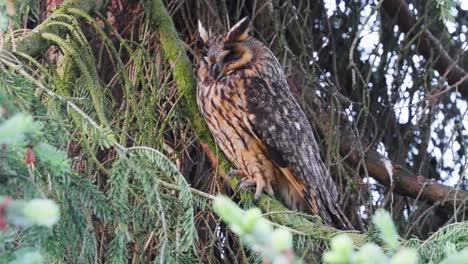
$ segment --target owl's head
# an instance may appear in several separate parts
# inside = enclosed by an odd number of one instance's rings
[[[199,34],[204,46],[200,60],[199,77],[202,81],[209,77],[214,80],[218,80],[225,76],[231,74],[236,71],[244,68],[253,61],[255,54],[254,47],[252,47],[252,41],[248,34],[250,25],[250,21],[248,17],[244,17],[226,33],[222,35],[210,36],[206,29],[203,26],[199,20],[198,25]]]

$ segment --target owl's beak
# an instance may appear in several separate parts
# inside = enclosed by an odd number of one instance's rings
[[[223,67],[224,66],[219,64],[221,63],[214,63],[216,64],[212,64],[212,65],[209,72],[210,72],[210,75],[214,78],[212,79],[218,80],[222,77],[223,73],[222,69]]]

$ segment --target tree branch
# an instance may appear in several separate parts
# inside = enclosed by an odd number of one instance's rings
[[[459,207],[463,210],[468,210],[468,192],[460,189],[444,185],[431,180],[420,175],[416,175],[399,165],[392,162],[381,155],[375,150],[369,149],[364,155],[364,162],[370,176],[387,187],[394,188],[395,192],[414,198],[419,198],[428,202],[441,205],[451,210],[456,211]],[[347,156],[349,161],[356,166],[361,162],[362,154],[356,146],[362,142],[350,135],[352,133],[342,133],[340,143],[340,152],[343,156]],[[322,134],[326,134],[331,133],[332,127],[330,123],[331,118],[329,114],[321,110],[315,121],[315,125],[320,128]]]
[[[215,150],[215,143],[208,128],[199,112],[196,101],[196,81],[191,62],[187,56],[185,47],[179,38],[173,22],[164,5],[161,0],[147,0],[145,3],[146,14],[158,33],[159,39],[166,59],[172,67],[173,78],[177,86],[178,93],[182,96],[188,117],[196,133],[200,140],[208,145],[211,150]],[[220,167],[225,170],[229,168],[229,163],[223,154],[218,162]]]
[[[63,26],[56,24],[51,24],[52,21],[57,22],[66,22],[67,18],[59,15],[66,13],[65,10],[69,8],[74,8],[79,9],[87,13],[89,13],[102,7],[103,1],[101,0],[67,0],[50,16],[39,25],[26,34],[13,45],[11,41],[6,44],[4,48],[11,51],[15,46],[15,51],[27,54],[33,57],[43,52],[53,44],[51,40],[48,40],[41,37],[42,33],[48,33],[64,37],[68,30]]]
[[[365,161],[369,172],[373,178],[383,185],[390,187],[392,179],[390,175],[392,175],[394,187],[397,193],[415,198],[419,198],[434,204],[438,204],[454,211],[460,210],[457,208],[462,208],[461,210],[467,210],[468,194],[467,192],[458,188],[450,187],[436,182],[423,176],[414,174],[410,171],[396,164],[391,164],[392,171],[390,174],[386,167],[385,162],[392,162],[381,156],[380,154],[373,150],[369,150],[366,154]],[[350,159],[353,163],[357,163],[359,161],[353,159],[353,154]]]
[[[464,99],[468,101],[468,75],[464,69],[457,64],[457,61],[450,57],[442,45],[432,33],[425,28],[417,39],[417,46],[419,53],[423,55],[428,60],[434,59],[434,68],[438,70],[442,76],[446,76],[447,80],[450,85],[458,86],[458,90]],[[407,3],[403,0],[384,0],[383,5],[386,12],[392,17],[396,17],[399,28],[404,32],[407,33],[411,32],[412,27],[416,24],[416,19],[410,11]]]

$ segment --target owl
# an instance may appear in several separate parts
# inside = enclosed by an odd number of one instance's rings
[[[235,167],[228,175],[236,175],[241,177],[240,188],[256,187],[255,196],[256,200],[264,191],[275,196],[291,209],[320,215],[326,223],[340,227],[346,227],[348,222],[339,208],[337,188],[320,159],[318,147],[311,127],[304,113],[290,90],[281,66],[271,50],[255,38],[249,36],[250,23],[247,17],[239,21],[225,34],[211,36],[199,21],[199,34],[204,46],[198,68],[197,103],[204,118],[218,145]]]

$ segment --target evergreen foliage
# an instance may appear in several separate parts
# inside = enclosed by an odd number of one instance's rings
[[[45,263],[44,258],[41,252],[46,246],[46,241],[52,236],[50,228],[59,220],[59,209],[57,204],[51,200],[37,199],[36,197],[44,198],[52,195],[47,195],[45,186],[50,182],[50,177],[42,177],[46,175],[53,177],[67,173],[70,165],[64,154],[48,142],[44,133],[46,125],[42,122],[37,121],[29,114],[24,113],[19,110],[29,111],[35,106],[27,99],[28,91],[22,93],[22,89],[30,86],[24,79],[14,75],[9,75],[6,71],[1,73],[0,102],[0,143],[1,147],[0,154],[0,194],[9,196],[0,196],[0,218],[2,222],[2,231],[0,235],[0,263]],[[16,97],[17,102],[8,98],[20,93],[22,97]],[[38,146],[37,151],[32,150],[33,144]],[[24,198],[32,200],[20,200],[16,198]],[[14,200],[10,201],[13,196]]]
[[[227,197],[223,196],[219,196],[214,199],[213,207],[215,211],[223,220],[229,224],[229,228],[247,245],[262,256],[265,260],[275,264],[300,263],[294,255],[292,247],[292,235],[287,228],[279,228],[274,230],[270,222],[261,216],[261,211],[257,208],[252,208],[247,211],[241,209]]]
[[[2,77],[2,98],[3,120],[0,132],[0,143],[6,146],[2,152],[2,177],[6,183],[2,187],[2,193],[22,197],[47,196],[59,201],[64,215],[52,234],[46,230],[38,230],[39,234],[43,239],[27,238],[33,241],[39,241],[43,248],[47,249],[45,256],[48,261],[57,262],[66,261],[87,263],[98,257],[97,239],[98,235],[96,223],[102,228],[107,225],[113,230],[106,255],[106,261],[113,263],[126,263],[129,256],[128,242],[138,243],[143,247],[145,241],[149,243],[146,230],[153,230],[151,236],[157,243],[158,259],[196,259],[194,250],[197,234],[194,224],[194,200],[189,186],[175,166],[159,151],[149,147],[136,147],[126,148],[115,141],[113,133],[109,130],[101,127],[89,116],[72,103],[54,94],[51,90],[47,90],[51,98],[44,98],[45,105],[36,98],[41,91],[34,87],[26,78],[15,73],[5,65]],[[106,192],[100,191],[97,186],[92,170],[81,171],[82,161],[72,162],[60,148],[65,149],[68,145],[68,152],[77,147],[76,138],[65,138],[78,133],[83,135],[82,142],[86,140],[89,148],[97,150],[118,146],[115,151],[116,155],[109,170],[101,164],[101,169],[108,173]],[[29,147],[33,148],[37,163],[27,167],[24,161],[25,150]],[[161,183],[173,183],[177,194],[169,192],[161,187]],[[68,110],[61,107],[68,104],[75,117],[68,117]],[[16,113],[17,109],[21,109],[31,114]],[[41,120],[41,122],[34,121],[30,114]],[[96,157],[91,156],[91,161],[98,162]],[[72,124],[81,126],[78,131]],[[205,203],[198,198],[198,204]],[[71,132],[65,130],[74,127]]]
[[[393,221],[389,213],[380,208],[372,218],[375,226],[378,230],[380,240],[384,242],[382,248],[371,242],[365,244],[357,250],[355,250],[351,239],[345,234],[334,237],[331,241],[331,251],[324,253],[324,262],[330,264],[373,264],[371,263],[391,264],[443,263],[449,264],[467,263],[468,247],[466,240],[457,246],[451,243],[448,237],[443,238],[445,231],[441,230],[435,233],[432,237],[425,241],[420,245],[409,243],[405,243],[406,247],[401,245],[399,241],[399,237]],[[466,236],[466,223],[459,223],[452,228]],[[428,252],[423,244],[431,244],[431,252]]]

